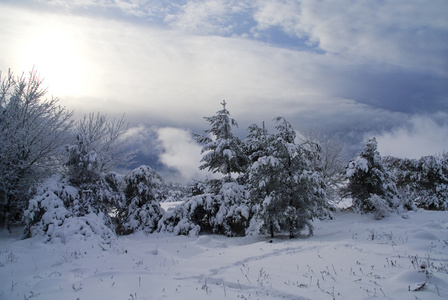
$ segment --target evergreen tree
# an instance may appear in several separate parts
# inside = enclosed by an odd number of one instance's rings
[[[124,191],[126,200],[125,204],[122,210],[118,228],[119,233],[124,234],[128,234],[140,230],[150,233],[157,229],[157,224],[163,214],[163,211],[159,204],[158,193],[160,188],[163,183],[163,179],[158,173],[148,166],[140,166],[129,173],[124,179],[126,186]]]
[[[219,209],[213,219],[213,226],[218,233],[224,234],[227,236],[244,236],[245,232],[249,225],[249,221],[251,216],[246,197],[246,189],[244,185],[240,185],[235,181],[223,183],[221,188],[217,196],[220,204]]]
[[[384,168],[380,154],[377,150],[377,140],[373,137],[367,141],[364,150],[355,157],[349,164],[346,171],[346,175],[348,179],[348,190],[352,197],[354,207],[361,212],[375,212],[375,218],[380,219],[388,215],[392,209],[396,209],[400,204],[397,189],[388,171]]]
[[[226,108],[226,103],[224,100],[221,104],[223,105],[223,109],[217,112],[218,113],[214,116],[204,118],[210,123],[211,128],[204,131],[212,137],[195,134],[195,138],[197,142],[203,145],[201,153],[205,153],[200,161],[204,163],[198,168],[203,169],[207,169],[214,173],[219,172],[231,179],[231,173],[240,173],[244,172],[247,158],[243,150],[242,143],[240,139],[232,134],[232,126],[238,126],[236,121],[230,117],[230,113]]]
[[[318,215],[325,206],[325,185],[318,170],[314,169],[311,163],[312,152],[296,142],[296,134],[290,124],[282,116],[275,119],[277,123],[275,134],[268,134],[265,128],[260,128],[255,125],[249,126],[248,148],[253,150],[251,157],[253,163],[249,169],[249,188],[251,201],[256,207],[256,218],[262,220],[261,231],[268,231],[273,238],[275,231],[288,230],[291,239],[306,226],[309,230],[309,234],[312,235],[312,227],[310,220]]]
[[[426,156],[419,159],[413,159],[389,157],[383,158],[384,165],[390,171],[394,178],[395,182],[406,208],[411,209],[415,206],[432,210],[448,210],[448,154],[445,153],[439,156]]]

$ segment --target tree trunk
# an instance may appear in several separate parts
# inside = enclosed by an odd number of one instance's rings
[[[289,236],[290,239],[293,239],[295,237],[294,232],[292,229],[290,229]]]
[[[9,196],[7,192],[5,192],[4,197],[4,229],[8,231],[9,233],[11,232],[10,223],[10,209]]]
[[[270,227],[269,225],[270,229],[270,232],[271,238],[274,238],[274,228],[272,220],[270,220]]]

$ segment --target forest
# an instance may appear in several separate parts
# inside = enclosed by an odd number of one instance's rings
[[[170,232],[176,235],[197,235],[201,233],[212,233],[231,237],[263,234],[271,236],[286,235],[290,238],[310,236],[314,233],[313,219],[331,219],[341,200],[350,198],[352,202],[351,211],[363,214],[372,214],[377,220],[419,208],[430,210],[448,210],[448,152],[416,159],[381,157],[374,137],[368,139],[363,150],[350,160],[345,159],[342,145],[328,136],[314,132],[299,133],[281,115],[273,120],[274,131],[270,133],[264,123],[249,125],[247,137],[243,140],[233,134],[232,129],[239,125],[231,117],[225,101],[221,102],[222,108],[213,115],[204,119],[210,124],[203,134],[194,134],[194,138],[202,147],[202,158],[200,168],[218,174],[220,178],[180,185],[167,182],[150,166],[143,165],[124,174],[118,173],[116,167],[131,161],[134,153],[124,151],[126,141],[124,136],[129,126],[124,117],[111,120],[101,113],[92,113],[74,121],[73,112],[60,105],[57,98],[48,98],[37,73],[33,71],[27,76],[16,76],[11,72],[0,78],[0,221],[7,230],[16,225],[24,226],[23,238],[43,235],[47,241],[64,241],[74,235],[83,237],[97,236],[106,241],[116,236],[137,233]],[[177,201],[181,203],[165,212],[160,203]]]

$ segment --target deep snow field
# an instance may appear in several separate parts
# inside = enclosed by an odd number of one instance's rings
[[[315,229],[313,237],[301,239],[276,238],[272,240],[265,236],[234,238],[210,235],[192,236],[175,236],[168,233],[147,235],[141,233],[119,238],[110,244],[102,244],[93,239],[81,241],[77,236],[64,244],[57,242],[44,244],[42,236],[20,241],[20,231],[12,235],[0,231],[0,299],[122,299],[324,299],[448,299],[448,212],[419,211],[406,213],[407,219],[397,215],[378,221],[371,216],[344,212],[336,213],[334,220],[314,221]]]

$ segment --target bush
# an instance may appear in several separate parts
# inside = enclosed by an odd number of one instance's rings
[[[126,185],[124,195],[125,193],[126,203],[120,214],[118,230],[119,234],[129,234],[139,230],[147,233],[151,233],[157,229],[157,225],[163,213],[162,209],[157,198],[158,192],[163,182],[162,178],[158,173],[148,166],[140,166],[129,173],[124,179]]]
[[[170,210],[164,214],[159,223],[159,231],[163,231],[172,232],[179,235],[196,235],[200,232],[214,232],[212,224],[213,224],[213,218],[218,208],[218,203],[213,194],[208,193],[191,197],[189,200],[179,205],[172,210]]]
[[[247,204],[246,197],[246,191],[245,187],[235,182],[228,182],[223,184],[218,196],[220,200],[220,207],[214,219],[214,229],[218,232],[228,236],[244,236],[245,232],[249,225],[250,217],[250,210]]]
[[[57,174],[47,180],[38,187],[36,195],[30,200],[28,208],[24,213],[24,220],[26,224],[24,237],[28,237],[45,234],[47,241],[61,240],[64,243],[75,237],[82,239],[93,238],[98,238],[104,241],[110,241],[115,236],[110,218],[102,212],[94,212],[91,208],[87,207],[85,213],[80,214],[80,208],[82,203],[80,190],[70,185],[67,178]]]

